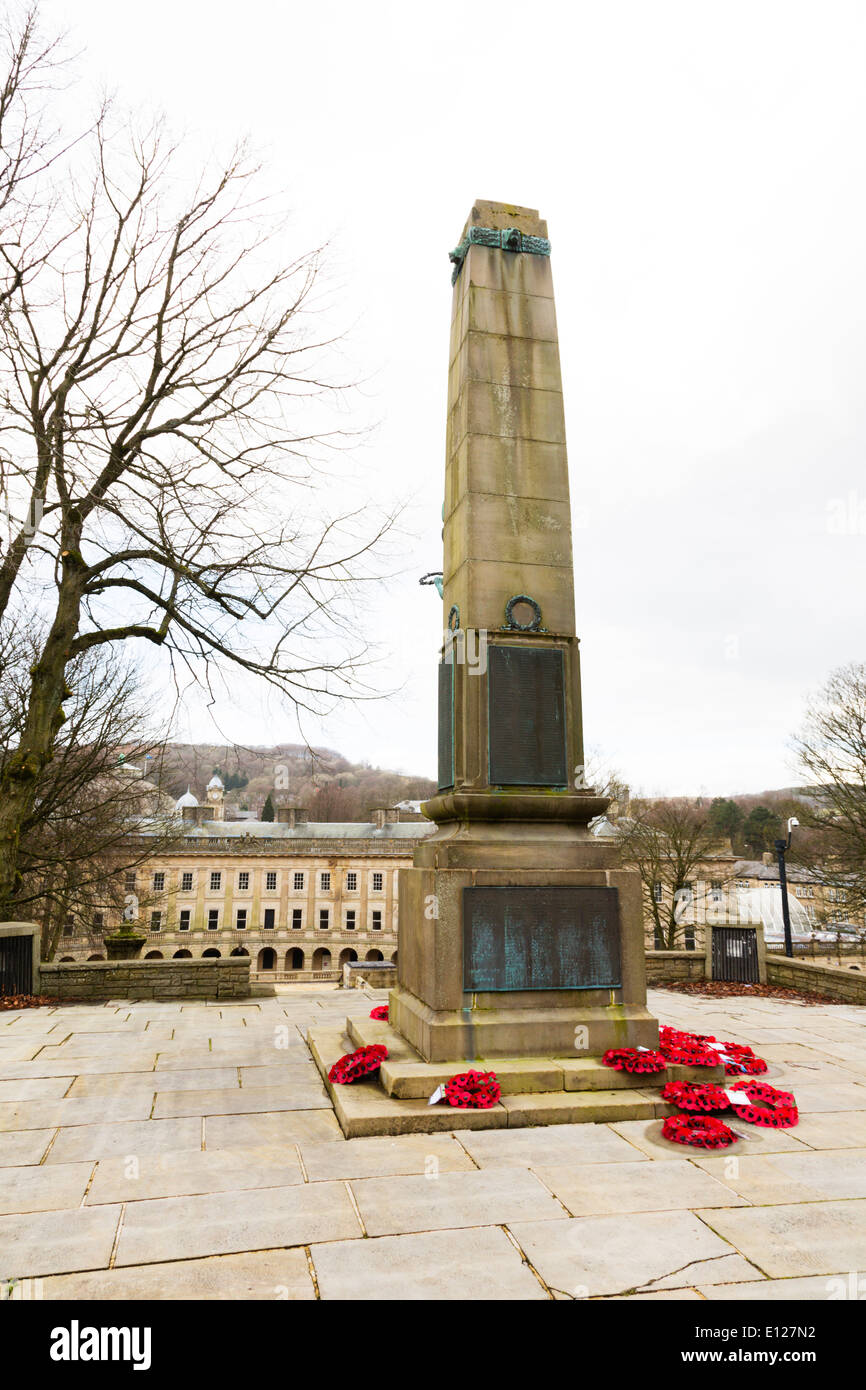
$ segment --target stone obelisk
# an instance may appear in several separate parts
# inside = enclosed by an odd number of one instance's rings
[[[437,830],[415,850],[413,868],[400,874],[398,983],[390,998],[390,1024],[425,1062],[598,1054],[612,1046],[656,1045],[658,1025],[646,1009],[641,889],[636,871],[621,868],[617,847],[594,837],[587,827],[608,803],[585,785],[566,444],[548,229],[534,210],[481,200],[474,205],[452,259],[454,265],[444,514],[443,647],[439,675],[439,792],[422,808]]]

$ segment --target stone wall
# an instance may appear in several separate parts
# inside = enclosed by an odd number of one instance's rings
[[[346,962],[343,967],[341,984],[342,988],[358,988],[366,984],[376,989],[393,989],[397,982],[397,966],[392,962]]]
[[[648,951],[646,953],[646,972],[647,984],[651,985],[666,981],[699,980],[705,977],[705,960],[703,952],[695,950]]]
[[[810,961],[769,954],[767,960],[768,984],[793,988],[839,1000],[866,1005],[866,976],[864,972],[837,966],[831,967],[816,964]]]
[[[222,959],[192,960],[92,962],[60,964],[41,964],[41,993],[65,1000],[144,999],[212,999],[245,998],[250,996],[250,958],[230,957]]]

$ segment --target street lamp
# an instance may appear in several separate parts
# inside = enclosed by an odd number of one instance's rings
[[[786,956],[793,957],[793,952],[788,899],[785,854],[790,847],[793,829],[799,825],[799,821],[793,817],[787,819],[787,839],[777,839],[774,844],[778,859],[783,916],[785,951]]]

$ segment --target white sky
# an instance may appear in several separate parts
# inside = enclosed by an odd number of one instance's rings
[[[864,658],[862,586],[866,537],[866,310],[862,276],[866,235],[866,7],[859,3],[694,2],[421,4],[416,2],[164,0],[42,0],[46,21],[66,27],[86,73],[134,107],[157,105],[203,154],[248,134],[265,157],[270,184],[290,198],[298,250],[327,236],[357,374],[368,379],[360,412],[380,420],[375,440],[357,456],[377,500],[412,493],[408,571],[371,614],[386,655],[382,683],[405,686],[391,702],[338,713],[307,735],[371,764],[435,774],[435,664],[442,620],[434,589],[417,587],[420,574],[440,567],[450,270],[447,258],[475,197],[536,206],[549,221],[566,402],[587,744],[646,793],[759,790],[794,780],[787,747],[807,696],[836,664]],[[245,744],[295,738],[295,724],[269,701],[247,697],[219,710],[221,730]],[[188,736],[212,739],[213,725],[196,715]]]

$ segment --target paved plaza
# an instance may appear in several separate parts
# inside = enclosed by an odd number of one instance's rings
[[[720,1154],[679,1148],[660,1139],[661,1120],[344,1140],[305,1042],[307,1028],[370,1012],[371,998],[360,991],[287,986],[274,997],[227,1003],[115,1003],[0,1012],[0,1267],[6,1297],[299,1299],[478,1298],[804,1299],[823,1300],[866,1294],[866,1007],[805,1005],[765,998],[712,999],[651,990],[649,1004],[661,1022],[753,1045],[769,1064],[768,1081],[795,1092],[801,1116],[797,1129],[778,1132],[737,1125],[747,1137]]]

